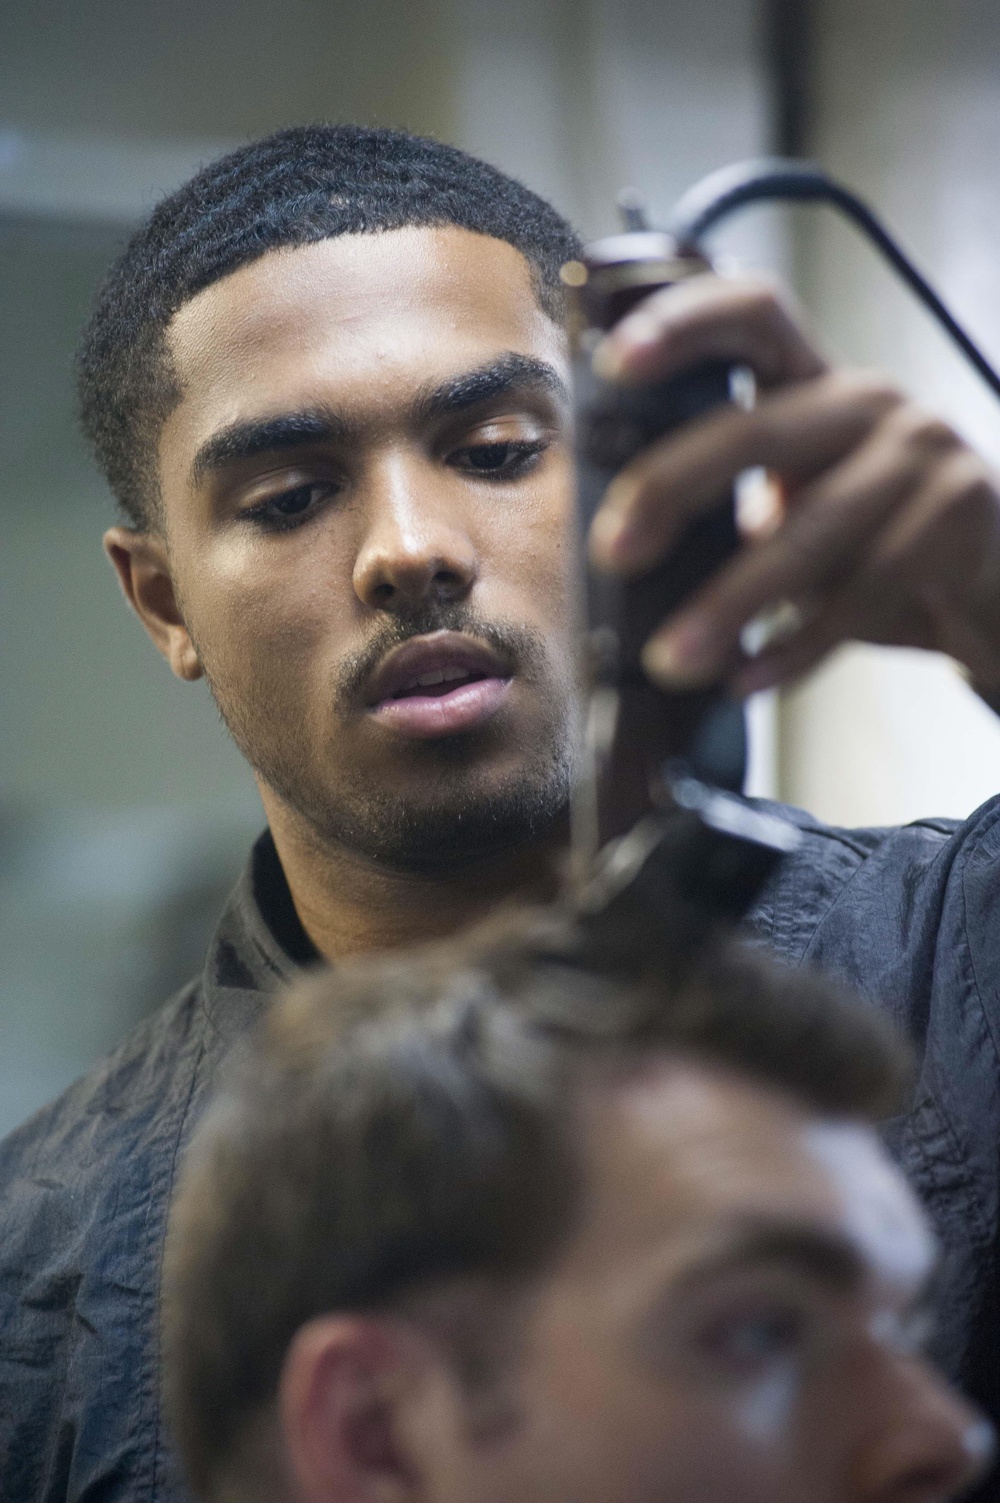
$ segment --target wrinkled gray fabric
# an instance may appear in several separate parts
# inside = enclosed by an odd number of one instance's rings
[[[270,838],[264,835],[220,922],[202,974],[102,1064],[0,1145],[0,1497],[7,1503],[179,1503],[187,1497],[173,1466],[159,1408],[156,1330],[159,1273],[167,1212],[178,1161],[228,1052],[266,1007],[270,995],[311,953],[296,921]],[[792,963],[818,963],[843,977],[906,1029],[918,1048],[919,1072],[912,1112],[888,1126],[888,1141],[929,1209],[946,1254],[939,1355],[993,1416],[1000,1414],[996,1253],[1000,1156],[1000,867],[1000,800],[990,801],[964,823],[928,820],[897,830],[836,831],[788,810],[804,832],[803,848],[783,867],[750,920],[751,933]]]

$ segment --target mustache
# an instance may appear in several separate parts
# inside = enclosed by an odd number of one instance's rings
[[[486,621],[463,603],[430,604],[416,611],[395,615],[378,627],[364,647],[346,657],[338,673],[334,687],[338,702],[345,706],[356,701],[371,676],[389,651],[413,638],[444,630],[465,633],[487,644],[513,672],[529,681],[540,673],[546,661],[546,642],[540,633],[522,626]]]

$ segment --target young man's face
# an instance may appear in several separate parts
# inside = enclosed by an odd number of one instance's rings
[[[182,621],[233,735],[267,786],[323,836],[404,868],[496,849],[548,828],[565,805],[573,752],[572,553],[564,332],[540,309],[525,258],[503,242],[450,227],[344,237],[268,254],[195,296],[174,318],[168,339],[184,395],[164,426],[160,447],[163,520]]]
[[[788,1100],[738,1078],[663,1060],[610,1090],[598,1085],[588,1103],[583,1140],[591,1168],[583,1224],[528,1304],[500,1411],[508,1413],[507,1427],[470,1441],[456,1422],[430,1483],[434,1503],[873,1503],[926,1503],[951,1497],[976,1469],[989,1442],[985,1428],[933,1373],[919,1353],[934,1251],[917,1204],[869,1129],[811,1118]]]

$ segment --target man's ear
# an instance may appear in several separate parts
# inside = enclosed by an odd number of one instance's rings
[[[460,1430],[453,1386],[430,1342],[403,1322],[378,1317],[330,1315],[314,1319],[298,1330],[285,1357],[277,1398],[285,1465],[296,1486],[293,1495],[310,1503],[412,1503],[435,1498],[433,1473],[447,1463]]]
[[[158,533],[134,531],[117,525],[107,530],[103,540],[105,550],[118,576],[123,593],[177,677],[187,681],[199,680],[203,672],[198,656],[181,613],[170,571],[165,541]]]

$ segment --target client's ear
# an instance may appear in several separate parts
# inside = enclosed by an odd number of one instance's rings
[[[176,676],[191,682],[202,676],[202,668],[182,615],[169,566],[165,541],[158,533],[134,531],[117,525],[104,534],[104,548],[118,576],[122,591],[157,647],[167,660]]]
[[[286,1355],[279,1387],[279,1421],[287,1471],[303,1503],[431,1503],[439,1494],[434,1478],[451,1472],[462,1432],[459,1396],[451,1374],[433,1343],[407,1322],[381,1317],[331,1315],[314,1319],[298,1330]]]

